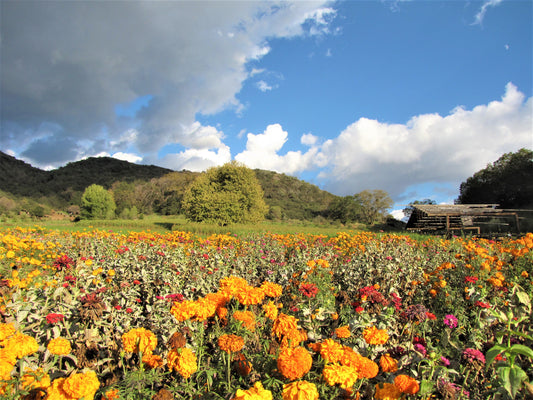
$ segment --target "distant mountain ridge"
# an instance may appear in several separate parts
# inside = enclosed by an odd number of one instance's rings
[[[183,179],[173,179],[181,185],[191,181],[190,175],[200,174],[187,171],[177,172],[173,170],[152,165],[140,165],[108,157],[93,157],[70,163],[57,169],[46,171],[32,166],[5,153],[0,152],[0,191],[15,197],[26,197],[53,207],[66,208],[69,204],[76,203],[87,186],[97,184],[108,189],[117,182],[144,182],[170,180],[172,176],[181,175]],[[256,169],[255,173],[264,191],[265,202],[271,207],[271,211],[286,219],[311,219],[319,215],[325,215],[329,205],[337,196],[322,190],[316,186],[291,176],[270,171]],[[179,193],[186,189],[181,187]]]

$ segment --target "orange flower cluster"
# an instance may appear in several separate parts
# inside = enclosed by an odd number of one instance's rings
[[[388,333],[384,330],[379,329],[374,326],[370,326],[372,327],[366,328],[363,332],[363,336],[367,344],[373,345],[377,345],[384,344],[388,341],[389,337]]]
[[[273,301],[269,301],[268,303],[263,305],[263,307],[262,307],[266,317],[271,320],[275,320],[277,318],[278,314],[278,305],[276,305]]]
[[[342,326],[335,329],[335,336],[339,338],[348,338],[351,336],[351,332],[349,326]]]
[[[233,318],[238,321],[242,322],[243,327],[250,331],[255,331],[256,322],[254,313],[250,311],[235,311],[233,314]]]
[[[293,380],[301,378],[311,369],[312,363],[312,358],[310,353],[303,347],[293,347],[295,348],[287,347],[283,348],[280,353],[277,360],[277,367],[284,377],[290,380]]]
[[[170,370],[174,370],[178,372],[183,378],[188,378],[197,371],[197,358],[190,348],[184,347],[185,348],[174,349],[169,352],[167,356],[167,365]]]
[[[52,339],[49,343],[47,347],[51,354],[58,355],[60,356],[69,354],[71,351],[71,345],[70,343],[67,339],[59,337],[58,338]]]
[[[222,351],[224,351],[229,354],[230,353],[234,353],[241,350],[244,345],[244,339],[240,336],[231,334],[227,334],[219,337],[218,344]]]
[[[94,396],[100,385],[100,383],[94,371],[88,371],[84,373],[77,373],[72,375],[67,378],[58,378],[54,380],[47,392],[48,393],[47,400],[74,400],[76,399],[93,400]]]
[[[122,339],[124,350],[127,352],[134,352],[136,353],[141,352],[144,354],[151,354],[155,349],[157,345],[157,339],[154,333],[144,328],[135,328],[122,335]]]

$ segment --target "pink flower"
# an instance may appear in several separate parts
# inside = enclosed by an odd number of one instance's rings
[[[446,366],[446,367],[450,366],[450,362],[446,357],[442,356],[440,358],[442,365]]]
[[[63,321],[64,317],[64,315],[63,314],[51,313],[46,316],[46,319],[49,324],[54,324]]]
[[[452,329],[458,326],[458,320],[454,315],[450,314],[449,314],[444,317],[444,321],[443,321],[445,325]]]
[[[476,349],[470,348],[468,348],[463,351],[463,358],[467,361],[471,363],[478,362],[482,364],[485,364],[485,357],[482,352]]]

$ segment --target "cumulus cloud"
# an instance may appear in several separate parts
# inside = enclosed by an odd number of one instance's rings
[[[251,168],[256,168],[291,174],[310,169],[316,164],[316,156],[319,148],[313,147],[303,154],[301,151],[290,151],[283,155],[277,154],[288,140],[288,132],[283,130],[281,124],[273,124],[268,126],[264,132],[260,134],[247,133],[247,139],[246,150],[236,155],[235,160],[241,162]],[[310,143],[311,137],[307,134],[302,137],[302,142]]]
[[[1,86],[2,102],[2,148],[8,148],[40,165],[54,162],[58,165],[89,155],[118,152],[116,145],[123,141],[124,133],[133,128],[137,132],[129,144],[134,152],[141,151],[153,157],[159,149],[168,144],[181,144],[194,150],[212,149],[215,153],[224,148],[221,134],[208,127],[195,126],[197,114],[209,115],[227,109],[240,110],[242,106],[236,97],[246,79],[255,74],[257,70],[248,71],[249,62],[261,58],[270,51],[268,39],[327,33],[328,19],[335,11],[324,6],[325,2],[276,1],[230,2],[131,2],[58,2],[25,1],[2,3],[2,72]],[[148,96],[150,101],[131,115],[116,115],[117,104],[131,104]],[[41,132],[43,124],[56,126],[45,133]]]
[[[460,183],[477,171],[499,158],[503,153],[515,151],[522,147],[532,148],[533,104],[532,98],[527,99],[513,84],[509,83],[501,100],[477,106],[470,110],[458,107],[445,117],[435,114],[424,114],[413,117],[405,124],[390,124],[363,118],[350,125],[335,138],[324,143],[319,154],[327,160],[328,168],[321,173],[321,177],[328,180],[325,189],[338,194],[354,194],[366,189],[384,189],[396,200],[408,189],[422,183],[458,187]]]

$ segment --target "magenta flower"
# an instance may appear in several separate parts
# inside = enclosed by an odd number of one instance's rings
[[[445,325],[452,329],[458,326],[458,320],[454,315],[450,314],[449,314],[445,316],[443,321]]]
[[[484,365],[485,363],[485,357],[482,352],[476,349],[470,348],[468,348],[463,351],[463,359],[471,363]]]

